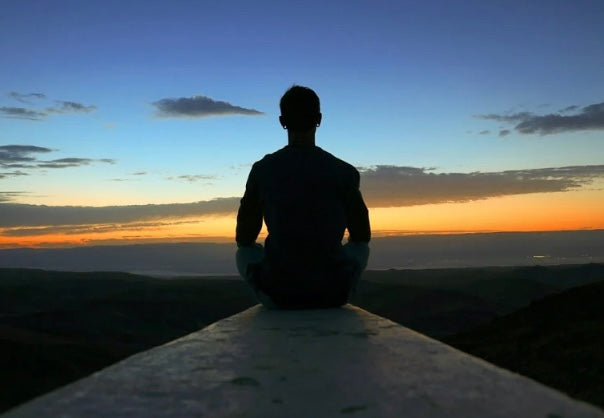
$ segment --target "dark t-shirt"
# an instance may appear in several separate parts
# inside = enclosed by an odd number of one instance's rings
[[[370,238],[368,212],[359,189],[359,173],[354,167],[316,146],[302,146],[288,145],[256,162],[251,169],[239,210],[237,220],[236,240],[239,245],[250,245],[254,243],[262,226],[263,217],[269,232],[265,242],[265,256],[271,272],[279,272],[264,281],[274,281],[287,276],[289,286],[298,278],[306,282],[312,277],[320,276],[322,272],[332,271],[342,264],[343,257],[341,242],[346,228],[351,241],[369,242]]]

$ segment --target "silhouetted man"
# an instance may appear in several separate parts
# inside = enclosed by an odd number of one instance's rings
[[[344,305],[355,291],[360,275],[366,266],[369,253],[370,230],[368,212],[359,189],[360,175],[353,166],[333,156],[315,145],[315,132],[322,119],[319,99],[315,92],[307,87],[293,86],[281,97],[279,122],[288,132],[288,145],[256,162],[250,172],[237,217],[236,240],[238,245],[237,264],[241,276],[251,285],[259,299],[266,306],[272,308],[318,308]],[[264,218],[268,231],[264,247],[256,243]],[[349,233],[349,242],[342,246],[345,228]]]

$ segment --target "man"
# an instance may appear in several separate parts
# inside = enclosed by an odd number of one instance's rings
[[[288,134],[288,145],[256,162],[252,167],[237,216],[236,241],[238,246],[237,263],[240,274],[252,287],[261,302],[269,308],[321,308],[341,306],[354,294],[360,275],[366,266],[369,253],[370,230],[368,212],[359,189],[360,175],[353,166],[333,156],[315,145],[315,133],[322,120],[319,97],[308,87],[293,86],[282,97],[280,103],[281,114],[279,121]],[[268,232],[264,247],[256,243],[264,218]],[[343,246],[342,242],[345,229],[349,231],[349,242]]]

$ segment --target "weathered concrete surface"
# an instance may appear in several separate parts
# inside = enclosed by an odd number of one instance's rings
[[[193,416],[222,417],[480,417],[528,417],[535,418],[604,417],[603,412],[530,380],[498,368],[361,309],[349,305],[341,309],[301,311],[269,311],[257,306],[170,343],[131,357],[93,375],[8,412],[5,417],[182,417]]]

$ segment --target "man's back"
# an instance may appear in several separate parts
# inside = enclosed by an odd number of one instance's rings
[[[237,266],[241,275],[252,287],[264,305],[282,307],[320,307],[343,305],[354,292],[361,273],[366,266],[369,250],[370,231],[368,213],[359,189],[359,173],[354,167],[315,146],[315,133],[322,120],[319,97],[308,87],[293,86],[281,97],[279,122],[287,132],[289,145],[253,164],[237,216],[236,240],[238,245]],[[265,220],[268,232],[264,248],[255,241]],[[341,242],[346,228],[349,232],[349,242],[343,247]]]
[[[252,242],[258,233],[253,229],[246,229],[245,225],[258,225],[258,208],[263,215],[269,232],[266,242],[266,258],[274,265],[286,270],[298,270],[311,271],[321,267],[331,259],[339,257],[344,231],[348,226],[352,241],[369,241],[369,228],[366,209],[359,191],[359,173],[354,167],[315,146],[301,146],[289,145],[274,153],[269,154],[255,164],[251,170],[238,217],[237,242]]]

